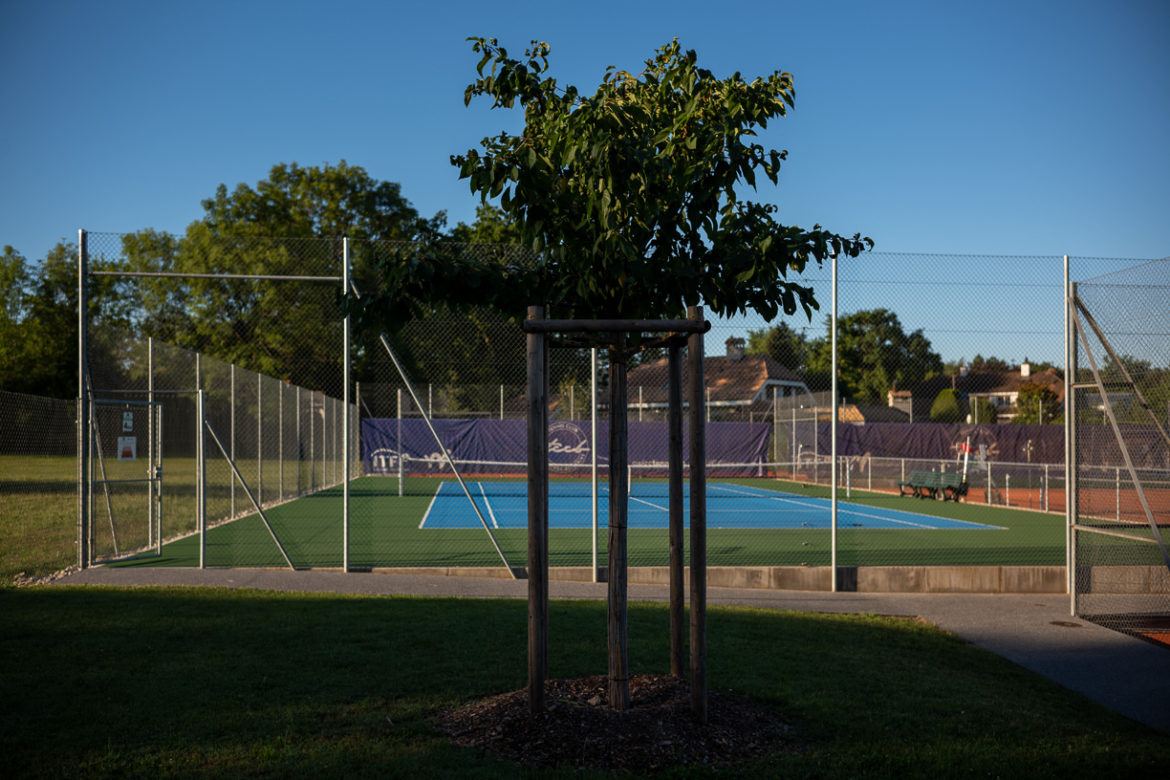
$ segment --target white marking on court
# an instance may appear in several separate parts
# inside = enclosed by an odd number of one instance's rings
[[[430,503],[419,525],[420,530],[423,528],[439,495],[444,483],[440,483],[436,489],[435,494],[432,498]]]
[[[669,511],[669,508],[631,495],[628,499],[632,502],[636,502],[641,503],[661,511]]]
[[[483,482],[478,482],[477,485],[484,499],[484,503],[491,518],[492,526],[497,529],[499,528],[497,520],[489,500],[483,486]]]
[[[712,485],[709,489],[720,490],[734,494],[777,501],[811,509],[831,511],[828,506],[820,503],[808,503],[813,500],[772,494],[768,491],[753,492],[747,489],[739,489],[726,485]],[[839,510],[839,515],[843,514],[909,526],[926,530],[954,530],[954,528],[941,528],[937,525],[920,523],[889,516],[869,513],[849,508]],[[943,521],[969,527],[1006,530],[1002,527],[945,518],[937,518]],[[848,503],[849,507],[857,506]],[[898,512],[902,510],[891,510]],[[822,501],[828,499],[818,499]]]

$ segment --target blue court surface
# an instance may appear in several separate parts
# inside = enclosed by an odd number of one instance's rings
[[[737,484],[707,482],[707,524],[709,529],[829,529],[831,525],[830,499],[803,496]],[[1004,530],[1000,527],[880,507],[863,506],[838,500],[838,528],[944,530]],[[527,528],[527,499],[525,495],[502,493],[497,482],[466,482],[467,486],[484,520],[493,528]],[[419,526],[423,529],[457,529],[482,527],[475,511],[456,481],[442,482]],[[549,528],[592,528],[591,485],[585,482],[552,485],[550,489],[549,510]],[[664,494],[664,484],[634,484],[628,503],[628,527],[632,529],[668,529],[668,500]],[[599,488],[598,523],[603,526],[607,524],[608,492],[602,484]],[[684,522],[689,518],[689,499],[684,491]]]

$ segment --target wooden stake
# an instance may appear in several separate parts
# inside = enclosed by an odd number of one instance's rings
[[[527,399],[528,434],[528,655],[530,713],[535,716],[544,711],[544,685],[548,672],[548,465],[547,349],[545,336],[541,333],[528,333],[527,338],[527,364],[528,376]],[[543,307],[533,306],[528,308],[528,320],[543,319]]]
[[[698,722],[707,723],[706,636],[706,515],[705,492],[704,339],[701,332],[691,334],[688,340],[689,383],[691,420],[690,431],[690,538],[691,547],[690,584],[690,684],[692,713]],[[687,314],[689,319],[702,321],[702,307],[688,307]]]
[[[669,448],[669,547],[670,551],[669,574],[670,609],[670,670],[672,675],[681,677],[684,673],[685,621],[684,587],[683,448],[682,377],[682,356],[681,344],[672,344],[669,348],[668,366],[669,374],[668,382],[669,402],[668,408]]]
[[[627,558],[628,458],[626,355],[624,350],[625,338],[623,334],[617,337],[617,344],[610,351],[610,363],[609,488],[608,605],[608,699],[610,708],[620,711],[628,709],[630,704],[628,670],[627,598],[628,594]]]

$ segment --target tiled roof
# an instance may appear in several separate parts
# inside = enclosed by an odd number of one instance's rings
[[[968,395],[976,394],[983,395],[997,393],[1014,393],[1027,384],[1037,383],[1048,387],[1062,399],[1064,394],[1063,379],[1061,373],[1052,368],[1033,373],[1028,377],[1023,377],[1019,369],[1003,372],[971,372],[965,376],[953,377],[944,375],[936,376],[924,382],[914,389],[914,397],[927,397],[933,400],[941,390],[951,387],[953,378],[955,390]]]
[[[704,378],[712,402],[751,401],[766,383],[804,384],[800,377],[768,356],[761,354],[749,354],[737,360],[723,356],[704,358]],[[668,358],[663,358],[640,366],[628,372],[627,381],[629,399],[634,403],[638,397],[638,388],[642,387],[642,398],[644,403],[667,403]],[[684,365],[684,387],[688,384]]]

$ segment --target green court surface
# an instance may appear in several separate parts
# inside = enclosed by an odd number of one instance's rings
[[[1061,515],[853,491],[849,501],[852,505],[910,512],[988,526],[987,530],[936,528],[872,528],[838,527],[838,565],[1063,565],[1065,561],[1065,522]],[[350,483],[349,565],[353,568],[401,567],[502,566],[485,529],[419,527],[442,481],[437,478],[408,478],[401,498],[396,478],[362,477]],[[710,528],[707,536],[709,566],[821,566],[830,564],[830,530],[822,528]],[[264,510],[270,524],[295,567],[341,567],[343,558],[342,490],[335,487]],[[282,567],[287,565],[259,515],[254,514],[210,528],[206,535],[205,562],[207,566]],[[589,566],[592,559],[592,530],[587,528],[550,528],[550,566]],[[669,562],[667,530],[630,528],[627,534],[630,566],[662,566]],[[111,565],[198,566],[200,537],[191,535],[164,544],[161,555],[146,554]],[[495,528],[492,533],[512,566],[526,565],[527,533],[525,528]],[[807,497],[827,497],[828,488],[758,479],[725,481],[759,488],[763,485]],[[605,563],[607,530],[603,513],[597,540],[599,561]]]

